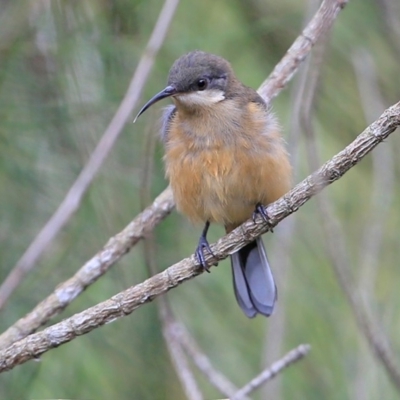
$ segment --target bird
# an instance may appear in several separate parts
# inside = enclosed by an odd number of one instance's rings
[[[290,189],[292,172],[289,155],[276,118],[270,107],[256,91],[240,82],[237,78],[230,63],[222,57],[196,49],[180,57],[173,64],[170,70],[166,87],[147,102],[138,113],[134,121],[152,105],[165,98],[171,98],[173,103],[165,108],[161,126],[161,136],[165,149],[164,161],[166,174],[172,189],[177,209],[195,223],[205,223],[195,254],[201,266],[209,272],[205,256],[205,251],[213,255],[207,239],[207,233],[211,223],[222,224],[228,233],[250,218],[259,214],[268,222],[264,206],[276,201]],[[231,255],[234,291],[238,304],[249,319],[259,314],[269,317],[272,313],[277,299],[277,289],[262,239],[258,238]]]

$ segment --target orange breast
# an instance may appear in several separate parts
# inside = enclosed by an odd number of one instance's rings
[[[257,111],[256,118],[242,115],[239,120],[224,119],[224,112],[230,112],[230,108],[207,115],[192,116],[190,118],[178,112],[171,125],[168,135],[165,158],[166,172],[173,190],[177,208],[193,221],[209,221],[231,226],[236,226],[250,217],[257,203],[267,204],[274,201],[285,193],[290,187],[291,170],[287,153],[280,135],[276,129],[266,133],[266,114],[256,109],[250,111]]]

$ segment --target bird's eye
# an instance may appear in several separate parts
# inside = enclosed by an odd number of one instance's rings
[[[206,79],[199,79],[196,84],[197,85],[197,89],[200,91],[205,90],[207,87],[208,83]]]

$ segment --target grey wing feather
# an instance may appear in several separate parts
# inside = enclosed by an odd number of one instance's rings
[[[239,253],[238,252],[231,255],[231,260],[233,277],[234,287],[235,296],[240,307],[247,317],[252,318],[257,315],[257,311],[254,306],[250,296],[249,290],[244,273],[241,262]]]
[[[168,141],[168,134],[170,126],[170,124],[176,112],[176,107],[173,105],[168,105],[164,110],[162,118],[161,134],[161,138],[164,144]]]
[[[235,294],[238,302],[243,311],[248,317],[252,318],[258,313],[268,316],[272,314],[277,297],[276,287],[261,237],[252,242],[231,256]]]

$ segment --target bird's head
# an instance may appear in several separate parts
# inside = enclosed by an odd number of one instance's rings
[[[175,61],[169,72],[168,83],[167,87],[157,94],[146,103],[139,112],[135,120],[152,105],[161,100],[168,97],[172,97],[178,107],[182,107],[190,109],[198,109],[204,107],[210,107],[230,97],[236,89],[237,83],[234,73],[228,61],[218,56],[208,53],[200,51],[194,51],[184,55]]]

